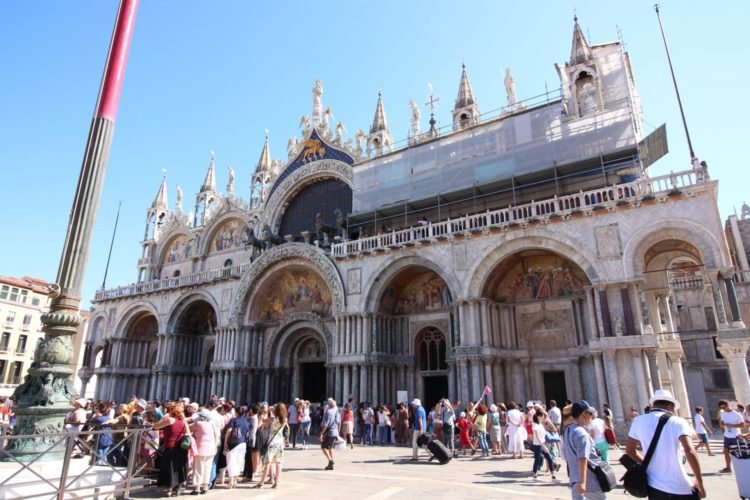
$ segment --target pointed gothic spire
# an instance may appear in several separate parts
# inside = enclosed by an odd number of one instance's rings
[[[211,151],[211,160],[207,174],[205,179],[201,187],[200,192],[216,192],[215,169],[215,155],[214,151]]]
[[[270,151],[269,144],[269,138],[268,131],[266,131],[265,142],[258,162],[256,166],[256,172],[266,171],[270,171],[271,163]]]
[[[583,63],[590,60],[592,56],[591,50],[581,29],[578,23],[578,19],[576,15],[574,15],[574,29],[571,53],[570,64],[575,65]]]
[[[454,109],[455,110],[476,104],[472,89],[468,77],[465,64],[462,64],[462,71],[458,93],[455,104]]]
[[[382,99],[382,94],[379,90],[378,94],[378,98],[375,115],[372,126],[370,130],[371,134],[381,131],[388,131],[387,121],[383,106]]]
[[[164,175],[158,192],[150,208],[168,208],[167,188],[166,181],[166,175]]]

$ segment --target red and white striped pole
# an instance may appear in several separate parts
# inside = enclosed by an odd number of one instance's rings
[[[45,338],[35,353],[34,360],[22,385],[17,388],[13,396],[17,420],[14,435],[35,435],[62,432],[64,416],[71,410],[72,400],[78,397],[71,377],[72,373],[73,340],[81,320],[79,313],[82,285],[113,135],[115,119],[139,0],[121,0],[80,173],[57,276],[57,283],[50,286],[50,312],[42,316]],[[19,459],[30,460],[49,448],[48,440],[41,436],[11,440],[7,450]],[[54,458],[65,450],[58,446],[44,457]]]

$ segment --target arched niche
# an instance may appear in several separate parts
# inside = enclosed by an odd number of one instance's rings
[[[301,259],[292,259],[272,268],[264,277],[253,294],[247,307],[248,313],[247,320],[255,321],[277,322],[286,316],[298,313],[311,312],[323,317],[331,315],[332,297],[330,289],[323,277],[307,262]]]
[[[205,300],[199,299],[195,299],[184,306],[177,316],[174,322],[173,327],[175,333],[202,336],[212,335],[217,325],[217,317],[214,306]]]
[[[238,218],[230,218],[220,223],[212,232],[208,244],[208,253],[219,252],[236,248],[240,248],[244,247],[247,241],[247,226],[245,222]]]
[[[485,285],[482,296],[501,303],[520,303],[544,300],[567,299],[584,295],[584,286],[591,284],[589,279],[577,264],[555,253],[544,250],[524,250],[516,253],[508,257],[496,265]]]
[[[445,310],[449,308],[453,300],[448,286],[443,278],[436,271],[420,266],[412,266],[402,270],[391,279],[383,290],[378,301],[378,312],[396,315],[437,311]]]

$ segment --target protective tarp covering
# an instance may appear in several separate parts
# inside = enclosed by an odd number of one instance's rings
[[[414,146],[364,162],[354,167],[353,213],[366,212],[408,200],[415,201],[519,176],[596,157],[634,146],[638,142],[633,129],[630,105],[627,97],[608,101],[604,110],[597,111],[581,118],[566,117],[559,101],[491,120],[470,129],[448,134],[430,142]]]

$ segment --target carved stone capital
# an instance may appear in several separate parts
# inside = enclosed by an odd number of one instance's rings
[[[750,347],[750,340],[733,339],[729,340],[719,340],[717,344],[717,348],[724,358],[728,360],[741,359],[745,358]]]

